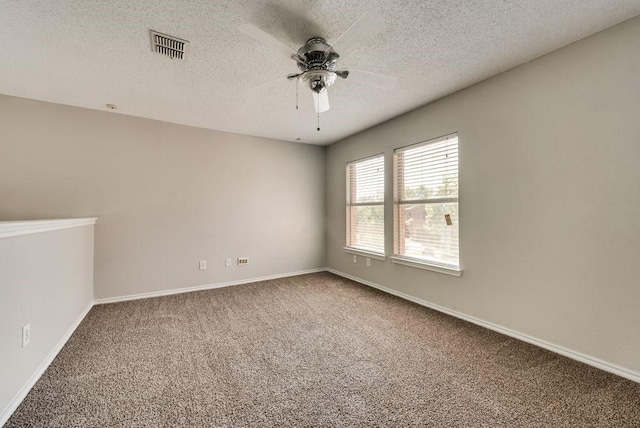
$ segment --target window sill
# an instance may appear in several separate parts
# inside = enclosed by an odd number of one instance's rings
[[[385,261],[387,257],[383,254],[353,248],[349,247],[344,247],[345,252],[370,258]]]
[[[459,269],[450,268],[432,264],[425,262],[418,261],[401,257],[390,257],[392,262],[398,264],[417,268],[436,272],[458,277],[461,277],[463,271]]]

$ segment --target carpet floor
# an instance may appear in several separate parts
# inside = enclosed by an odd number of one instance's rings
[[[329,426],[509,427],[640,427],[640,385],[525,343],[386,294],[329,273],[321,273],[143,300],[95,306],[7,423],[5,427],[163,427]]]

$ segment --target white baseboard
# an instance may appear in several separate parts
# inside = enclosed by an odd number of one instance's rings
[[[572,350],[507,328],[436,304],[415,297],[380,285],[327,267],[327,271],[402,298],[418,304],[472,323],[531,344],[535,345],[553,352],[625,378],[635,382],[640,383],[640,373],[628,369]]]
[[[299,275],[321,272],[326,271],[326,268],[316,268],[307,270],[273,275],[219,283],[175,289],[144,293],[107,298],[103,298],[94,300],[94,304],[105,304],[119,302],[142,299],[178,294],[204,290],[245,284],[262,281],[282,278]]]
[[[0,415],[0,427],[4,425],[22,402],[29,392],[56,357],[93,306],[95,304],[91,301],[70,327],[61,339],[52,350],[19,392]]]

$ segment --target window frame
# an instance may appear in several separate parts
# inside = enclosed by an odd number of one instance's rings
[[[454,138],[456,139],[456,151],[459,151],[459,139],[457,133],[453,133],[412,144],[394,149],[392,170],[393,178],[393,239],[394,243],[393,256],[390,258],[393,263],[414,267],[460,277],[462,274],[462,269],[460,263],[460,223],[459,216],[460,212],[459,171],[459,154],[456,161],[457,167],[456,175],[457,179],[456,183],[458,190],[455,197],[430,198],[416,199],[400,199],[400,187],[398,169],[398,161],[399,153],[405,152],[412,149],[423,147],[435,144]],[[404,224],[400,225],[400,211],[401,207],[411,204],[439,204],[449,202],[458,204],[458,220],[456,225],[458,238],[458,250],[457,265],[446,264],[431,260],[408,256],[400,253],[400,240],[402,240],[403,234],[401,234],[400,227],[404,227]]]
[[[366,157],[347,162],[345,168],[346,200],[346,225],[345,245],[343,248],[345,252],[366,257],[382,260],[386,260],[385,217],[386,199],[385,184],[386,180],[385,153],[378,153]],[[380,252],[369,249],[352,246],[351,237],[352,239],[351,229],[354,225],[352,218],[353,214],[352,209],[356,207],[368,207],[378,206],[382,207],[382,230],[381,234],[382,242],[382,251]],[[373,202],[354,202],[357,187],[352,188],[352,177],[349,169],[358,164],[378,158],[382,161],[382,200]]]

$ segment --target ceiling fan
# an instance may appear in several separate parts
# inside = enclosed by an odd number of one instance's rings
[[[260,42],[276,50],[296,62],[299,72],[290,74],[285,77],[290,80],[296,79],[300,85],[310,88],[312,92],[315,110],[318,114],[329,110],[329,101],[327,88],[335,83],[337,77],[365,85],[382,89],[390,89],[396,85],[396,78],[388,76],[355,69],[339,69],[337,64],[339,59],[361,45],[365,41],[372,38],[383,31],[384,19],[378,14],[367,12],[354,23],[339,37],[330,45],[325,38],[317,36],[307,40],[305,44],[296,51],[262,30],[250,24],[243,24],[238,27],[239,31]]]

